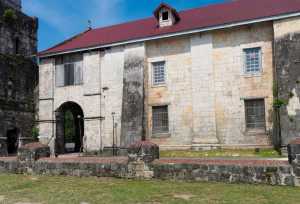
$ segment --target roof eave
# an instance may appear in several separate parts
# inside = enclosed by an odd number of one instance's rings
[[[237,22],[213,26],[201,28],[190,30],[182,31],[178,32],[159,35],[142,38],[112,43],[95,46],[91,46],[83,48],[74,49],[58,52],[48,53],[39,55],[39,58],[43,58],[55,56],[57,55],[68,54],[72,53],[85,51],[98,49],[117,46],[134,43],[142,42],[159,39],[173,37],[183,35],[191,34],[210,31],[239,26],[257,23],[269,21],[278,20],[287,18],[300,16],[300,12],[293,12],[291,13],[281,14],[279,15],[266,17],[255,19],[253,19]]]

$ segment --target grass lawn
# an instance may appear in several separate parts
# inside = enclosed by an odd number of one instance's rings
[[[258,185],[246,185],[214,183],[194,183],[182,182],[160,181],[141,181],[120,179],[88,177],[90,178],[70,177],[29,176],[19,175],[0,174],[0,203],[20,203],[69,204],[78,204],[82,203],[97,204],[128,204],[132,204],[136,203],[143,204],[153,204],[170,203],[183,204],[187,203],[192,204],[226,204],[295,204],[300,202],[300,188],[292,187],[285,187]]]
[[[204,151],[200,151],[184,150],[185,151],[179,150],[175,151],[173,150],[161,151],[160,154],[161,157],[184,157],[197,158],[218,157],[243,157],[264,158],[277,158],[281,157],[278,152],[273,149],[261,149],[257,152],[253,149],[217,149],[215,150]]]

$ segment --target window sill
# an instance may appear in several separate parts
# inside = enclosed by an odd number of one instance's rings
[[[246,78],[257,77],[261,77],[262,75],[261,71],[260,73],[251,73],[253,74],[249,73],[244,73],[242,76]]]
[[[152,85],[151,88],[158,88],[163,87],[167,87],[167,85],[165,84],[160,84],[156,85]]]
[[[63,88],[74,87],[83,86],[83,84],[75,84],[77,85],[73,85],[59,86],[54,86],[57,88]]]
[[[260,134],[267,134],[267,133],[265,129],[258,129],[252,128],[254,129],[246,129],[246,135],[250,136],[254,136]]]
[[[158,138],[156,139],[163,138],[167,138],[171,137],[171,133],[153,133],[152,136],[152,138]]]

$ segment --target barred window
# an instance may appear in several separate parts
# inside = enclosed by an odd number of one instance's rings
[[[245,105],[246,123],[246,127],[250,129],[265,129],[265,104],[264,99],[252,99],[250,100],[245,100]]]
[[[74,85],[78,85],[82,84],[83,79],[82,81],[83,76],[82,73],[82,54],[71,54],[73,55],[69,55],[61,56],[56,58],[56,86],[58,87]]]
[[[153,85],[158,85],[165,84],[165,63],[164,61],[162,62],[155,62],[152,64],[153,68]]]
[[[168,133],[169,131],[168,111],[168,106],[155,106],[157,107],[152,107],[152,133],[156,134],[157,133]]]
[[[261,72],[261,48],[247,48],[249,49],[244,49],[245,61],[245,73],[248,74],[258,73]]]

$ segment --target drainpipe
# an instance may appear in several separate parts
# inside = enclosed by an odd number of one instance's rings
[[[102,83],[101,76],[102,78],[101,69],[101,50],[99,50],[99,115],[100,113],[99,118],[100,116],[99,121],[99,135],[100,139],[99,137],[100,145],[99,143],[100,148],[100,152],[104,151],[103,150],[102,133],[102,112],[101,107],[102,109],[101,105],[102,99]]]
[[[56,126],[56,114],[54,108],[55,110],[54,103],[54,93],[55,87],[54,89],[55,85],[55,58],[53,58],[52,65],[53,65],[52,68],[52,138],[54,139],[53,150],[52,154],[56,155],[56,130],[55,132]]]

